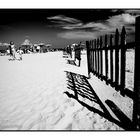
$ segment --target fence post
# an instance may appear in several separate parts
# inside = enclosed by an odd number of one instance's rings
[[[121,85],[120,83],[121,87],[121,95],[125,96],[124,95],[125,83],[125,72],[126,58],[126,54],[125,43],[126,33],[125,28],[123,25],[121,36]]]
[[[79,68],[81,64],[81,45],[80,47],[81,43],[79,46],[78,54],[79,52]]]
[[[96,48],[95,43],[95,38],[93,41],[93,48],[94,58],[93,56],[94,62],[94,67],[93,72],[95,75],[96,65],[96,59],[95,46]]]
[[[115,88],[118,92],[119,77],[119,50],[118,46],[119,42],[119,33],[118,29],[116,29],[115,38]]]
[[[91,47],[92,51],[91,49],[92,57],[92,73],[94,70],[94,50],[93,52],[94,47],[93,40],[91,41],[92,45],[92,49]]]
[[[70,56],[72,59],[72,52],[71,45],[69,45]]]
[[[101,80],[103,80],[103,63],[102,56],[103,58],[102,54],[103,56],[102,43],[102,37],[100,37],[100,70]]]
[[[113,52],[112,43],[113,35],[111,33],[110,38],[110,73],[111,85],[113,86],[114,85],[113,82],[114,82],[113,79]]]
[[[97,49],[96,45],[97,47],[96,38],[94,42],[95,46],[95,50],[94,48],[95,54],[95,75],[97,75],[97,56],[96,49]]]
[[[98,60],[98,69],[97,74],[98,72],[98,79],[100,76],[100,62],[99,53],[100,55],[99,48],[100,46],[99,41],[99,37],[97,40],[97,48]]]
[[[89,56],[90,68],[90,72],[92,72],[92,44],[90,39],[89,44],[89,48],[90,52],[89,50]]]
[[[96,39],[96,51],[97,63],[97,68],[96,73],[98,78],[98,63],[99,65],[98,60],[98,42],[99,44],[98,39]]]
[[[89,60],[90,56],[90,47],[89,49],[90,45],[89,47],[89,41],[86,41],[86,45],[87,53],[87,62],[88,72],[88,76],[90,79],[90,58]]]
[[[74,61],[76,61],[76,44],[74,47]]]
[[[135,29],[136,34],[135,39],[136,43],[135,50],[135,68],[134,83],[134,99],[133,114],[133,122],[136,130],[140,130],[140,69],[139,62],[140,64],[139,60],[140,62],[140,16],[136,18],[136,31]]]
[[[105,74],[106,80],[106,84],[108,84],[108,54],[107,41],[107,35],[105,35]]]
[[[92,55],[92,41],[91,40],[89,41],[90,47],[90,61],[91,65],[90,63],[91,70],[90,70],[91,72],[93,68]]]

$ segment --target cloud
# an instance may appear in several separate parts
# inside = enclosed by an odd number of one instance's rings
[[[110,26],[115,27],[117,27],[121,25],[122,27],[122,25],[135,24],[135,16],[129,15],[131,14],[122,14],[120,15],[114,16],[107,20]]]
[[[63,16],[65,15],[57,15],[59,16],[50,17],[46,18],[51,22],[49,23],[53,23],[48,26],[58,28],[69,30],[71,30],[82,26],[84,24],[79,20],[74,18]]]
[[[81,22],[80,20],[74,18],[63,16],[65,15],[57,15],[59,16],[48,17],[47,19],[51,21],[51,22],[58,23],[68,23],[73,24]]]
[[[109,17],[107,20],[94,21],[86,23],[83,22],[77,19],[64,16],[61,15],[53,17],[51,17],[47,18],[56,24],[52,26],[56,26],[62,29],[65,29],[65,32],[59,33],[58,36],[59,37],[67,39],[92,39],[97,37],[101,35],[107,34],[114,33],[117,27],[120,31],[121,30],[123,25],[124,27],[125,25],[127,33],[131,33],[135,31],[135,25],[134,27],[135,21],[135,19],[136,15],[132,15],[127,12],[128,13],[125,13]]]
[[[105,28],[105,25],[101,23],[92,22],[86,23],[84,23],[80,20],[73,18],[67,17],[63,15],[57,15],[59,16],[50,17],[46,18],[52,23],[54,23],[50,26],[55,27],[68,30],[97,30],[98,28],[99,25],[99,28]]]
[[[64,29],[75,30],[79,30],[88,31],[86,30],[90,31],[88,30],[93,31],[101,30],[106,28],[106,25],[102,23],[90,22],[86,24],[82,23],[77,24],[69,25],[68,24],[62,27]]]
[[[70,30],[77,29],[81,29],[83,25],[82,23],[78,23],[76,24],[67,24],[60,26],[64,29]]]

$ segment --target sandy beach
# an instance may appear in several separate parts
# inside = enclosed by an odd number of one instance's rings
[[[91,85],[99,98],[95,103],[90,101],[85,98],[78,96],[79,100],[86,103],[100,111],[92,111],[73,98],[70,98],[65,92],[72,94],[74,94],[72,90],[68,88],[68,81],[66,73],[70,72],[87,77],[87,68],[86,55],[82,55],[81,67],[74,66],[67,63],[68,58],[63,58],[63,52],[48,52],[50,53],[34,54],[23,54],[23,61],[8,61],[9,56],[0,56],[0,117],[0,130],[124,130],[123,128],[112,122],[99,112],[104,112],[101,106],[105,106],[111,115],[114,119],[118,120],[118,119],[105,102],[106,100],[110,100],[114,102],[127,116],[131,121],[132,115],[132,102],[129,98],[120,96],[116,91],[109,86],[106,86],[104,82],[102,82],[92,75],[90,79],[86,79]],[[97,101],[101,100],[102,104]],[[81,80],[79,75],[79,81]]]

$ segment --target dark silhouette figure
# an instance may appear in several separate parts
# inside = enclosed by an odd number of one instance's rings
[[[16,54],[15,46],[13,41],[11,41],[9,46],[10,56],[11,57],[13,57],[8,60],[15,60],[16,59],[15,52]]]
[[[10,56],[12,56],[12,49],[10,44],[9,47]]]

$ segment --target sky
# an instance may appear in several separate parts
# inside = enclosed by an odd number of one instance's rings
[[[25,39],[29,39],[33,44],[42,42],[46,44],[51,44],[55,48],[67,47],[66,46],[73,43],[77,43],[81,41],[90,40],[94,39],[100,36],[104,36],[106,34],[114,34],[117,27],[120,33],[123,26],[127,27],[126,28],[127,38],[127,42],[134,41],[135,29],[135,18],[140,15],[140,10],[136,9],[0,9],[0,43],[8,43],[13,40],[16,45],[21,45]]]

